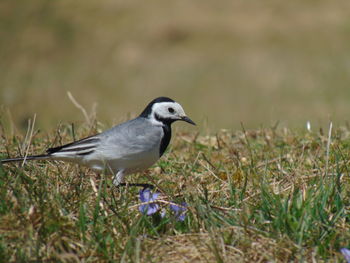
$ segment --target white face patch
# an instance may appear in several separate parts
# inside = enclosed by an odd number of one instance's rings
[[[184,117],[186,116],[186,115],[181,105],[176,102],[158,102],[160,103],[155,103],[152,108],[152,116],[158,115],[157,116],[162,119],[179,120]]]

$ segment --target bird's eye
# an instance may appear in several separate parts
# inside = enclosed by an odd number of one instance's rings
[[[170,107],[168,109],[169,114],[170,113],[174,113],[174,109]]]

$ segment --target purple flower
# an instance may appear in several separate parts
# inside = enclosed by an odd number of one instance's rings
[[[141,202],[144,203],[139,206],[139,210],[140,212],[149,216],[154,214],[160,210],[160,206],[156,200],[159,196],[160,192],[156,192],[152,193],[152,191],[148,188],[146,188],[139,191],[139,197]],[[178,221],[184,221],[186,216],[187,208],[188,206],[186,202],[182,202],[180,205],[176,204],[170,204],[170,211],[171,209],[174,213],[175,217]],[[163,219],[167,213],[163,205],[160,215]]]
[[[140,212],[149,216],[155,213],[159,210],[159,206],[157,203],[153,202],[158,198],[159,194],[158,192],[152,193],[150,189],[147,188],[145,189],[140,190],[139,195],[140,193],[140,199],[142,203],[150,202],[147,204],[143,204],[139,206],[139,210]]]
[[[181,205],[171,204],[170,205],[170,209],[175,212],[175,218],[179,221],[184,221],[186,216],[187,206],[188,206],[186,202],[182,202]]]
[[[340,251],[343,255],[345,258],[347,263],[350,263],[350,250],[346,248],[342,248],[341,250],[340,248]]]

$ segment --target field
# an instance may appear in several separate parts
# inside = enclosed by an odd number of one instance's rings
[[[350,234],[350,197],[349,160],[350,130],[346,128],[333,128],[328,131],[295,131],[277,127],[246,130],[243,123],[241,129],[234,133],[223,130],[212,136],[206,136],[193,132],[178,132],[165,156],[147,172],[126,178],[130,182],[148,182],[156,186],[161,195],[156,201],[165,209],[166,214],[162,218],[159,212],[149,216],[142,214],[138,209],[141,204],[138,190],[134,187],[116,189],[111,182],[112,177],[96,174],[85,168],[58,162],[27,162],[23,168],[16,165],[4,165],[0,171],[0,257],[3,262],[344,262],[338,249],[349,246]],[[29,127],[26,138],[17,134],[1,133],[1,153],[3,157],[29,153],[40,153],[53,142],[60,144],[96,132],[100,125],[95,121],[77,126],[63,125],[54,132],[44,135]],[[169,203],[183,204],[188,203],[184,221],[180,221],[169,209]]]
[[[3,0],[0,4],[1,20],[0,27],[0,104],[8,108],[18,128],[26,129],[28,119],[37,114],[36,127],[43,129],[54,129],[59,122],[75,122],[84,120],[66,96],[69,90],[89,111],[96,103],[99,120],[108,125],[127,119],[127,114],[140,112],[148,101],[159,96],[168,96],[180,102],[191,117],[210,131],[218,131],[223,128],[230,129],[240,129],[240,121],[244,122],[247,128],[268,127],[278,121],[290,128],[301,128],[309,121],[326,129],[330,119],[342,125],[349,120],[350,76],[350,2],[346,0],[296,0],[288,3],[278,0],[243,0],[197,1],[179,0],[171,2],[160,0],[141,1],[137,0],[87,0],[83,2],[39,0]]]
[[[151,182],[161,194],[156,200],[163,210],[149,216],[140,213],[139,189],[134,187],[117,189],[111,184],[112,178],[79,166],[54,162],[27,162],[24,166],[11,164],[0,167],[0,262],[345,262],[339,250],[350,245],[350,179],[349,175],[350,117],[350,0],[296,0],[287,2],[278,0],[189,0],[166,1],[162,0],[88,0],[82,1],[56,0],[1,0],[0,9],[0,158],[44,152],[46,148],[63,144],[101,131],[139,114],[149,101],[160,96],[168,96],[181,103],[189,117],[197,123],[197,127],[176,124],[171,146],[159,162],[148,171],[126,178],[130,182]],[[184,220],[180,222],[169,204],[184,202],[188,205]],[[86,110],[82,113],[74,99]]]

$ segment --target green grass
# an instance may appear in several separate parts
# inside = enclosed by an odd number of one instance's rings
[[[243,128],[237,132],[221,131],[213,135],[200,135],[193,133],[177,133],[168,152],[155,166],[145,173],[127,177],[128,182],[151,182],[159,187],[163,202],[187,202],[189,206],[185,222],[178,222],[165,204],[166,215],[163,219],[157,214],[153,216],[144,216],[138,210],[138,188],[114,189],[109,176],[98,175],[87,169],[73,165],[56,162],[28,162],[23,168],[16,165],[4,165],[0,171],[0,258],[5,262],[189,262],[344,262],[339,252],[340,247],[350,247],[350,198],[349,157],[350,131],[346,128],[334,128],[331,138],[328,157],[327,152],[328,137],[322,132],[293,131],[285,128],[264,128],[247,131]],[[53,142],[67,142],[72,140],[72,125],[61,125],[59,129],[48,134],[33,133],[29,149],[29,153],[40,153]],[[28,143],[21,134],[1,133],[1,156],[6,157],[8,152],[13,156],[21,153]],[[92,129],[85,124],[75,128],[76,137],[86,136],[96,131],[96,124]]]

